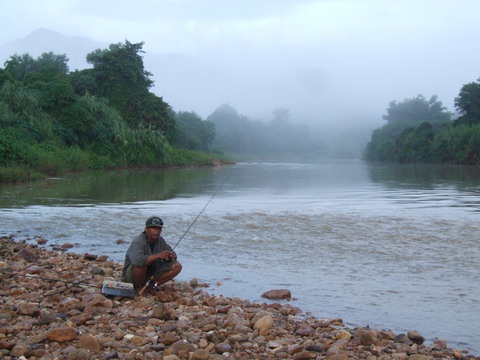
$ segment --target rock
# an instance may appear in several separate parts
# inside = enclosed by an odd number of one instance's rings
[[[399,335],[395,336],[393,340],[396,342],[408,345],[410,345],[414,343],[409,339],[407,335],[403,334],[397,334]]]
[[[98,339],[94,336],[90,334],[82,334],[79,339],[78,342],[78,347],[81,348],[89,350],[92,352],[96,352],[100,351],[100,345]]]
[[[256,329],[260,330],[265,329],[270,329],[273,325],[274,320],[273,319],[270,315],[265,315],[256,321],[253,328]]]
[[[38,326],[47,325],[51,323],[56,321],[58,319],[54,316],[50,315],[43,315],[45,316],[40,316],[37,321],[37,324]]]
[[[156,304],[152,309],[152,317],[163,320],[169,318],[169,315],[167,311],[165,311],[165,308],[163,304]]]
[[[23,248],[23,249],[18,252],[18,253],[22,258],[28,262],[35,262],[37,258],[37,255],[32,251],[27,248]]]
[[[74,349],[68,353],[67,358],[69,360],[90,360],[92,357],[89,351],[86,349],[80,348],[82,349],[76,349],[77,348]]]
[[[294,354],[293,357],[294,360],[303,360],[316,359],[318,354],[314,352],[305,351],[301,351],[301,352]]]
[[[89,272],[93,275],[105,275],[105,273],[103,269],[97,267],[95,268],[94,268]]]
[[[327,353],[329,355],[337,354],[343,352],[343,351],[346,347],[348,343],[348,340],[346,339],[340,339],[336,341],[328,348]]]
[[[100,360],[109,360],[113,359],[118,358],[118,353],[117,351],[113,351],[111,352],[110,352],[106,354],[102,357],[101,356]]]
[[[163,356],[163,360],[179,360],[181,359],[177,356],[173,354],[171,354],[169,355]]]
[[[409,360],[431,360],[429,356],[427,356],[419,354],[414,354],[409,356]]]
[[[344,330],[340,330],[342,331],[337,332],[335,336],[336,339],[345,339],[349,340],[351,339],[351,335],[348,331]]]
[[[41,334],[39,334],[31,336],[26,339],[26,343],[29,344],[37,344],[45,342],[47,339],[47,335],[43,333]]]
[[[158,342],[165,343],[163,344],[168,345],[172,344],[180,339],[180,337],[174,333],[170,332],[169,332],[165,334],[161,334],[158,339]]]
[[[409,339],[415,343],[420,345],[424,343],[425,339],[421,334],[416,331],[408,331],[407,336]]]
[[[464,357],[461,351],[457,349],[453,350],[453,357],[456,359],[463,359]]]
[[[310,345],[306,347],[307,352],[308,351],[315,352],[323,352],[324,350],[325,349],[322,346],[318,345],[313,344],[315,345]]]
[[[9,350],[13,349],[16,344],[15,342],[1,341],[0,342],[0,349],[5,349]]]
[[[447,348],[447,341],[443,339],[438,339],[434,340],[434,347],[439,350],[443,350]]]
[[[85,253],[83,256],[84,259],[89,261],[93,261],[97,259],[97,255]]]
[[[275,300],[287,299],[290,300],[291,298],[291,294],[290,290],[286,289],[278,289],[274,290],[271,290],[264,293],[261,296],[268,299]]]
[[[25,303],[21,303],[18,308],[18,312],[20,315],[24,315],[32,317],[35,317],[39,315],[40,313],[40,309],[38,305],[37,304]]]
[[[208,360],[210,356],[210,354],[207,350],[203,349],[198,349],[193,352],[192,357],[193,360]]]
[[[183,350],[187,351],[187,353],[191,351],[194,351],[194,349],[193,345],[184,340],[180,340],[172,344],[170,348],[169,349],[173,354],[177,355]]]
[[[364,346],[377,345],[379,341],[376,335],[376,333],[370,330],[360,330],[354,333],[353,341],[356,343]]]
[[[302,336],[311,336],[315,332],[313,328],[309,326],[303,326],[301,327],[295,331],[295,334]]]
[[[10,355],[17,357],[25,356],[26,357],[30,357],[31,355],[31,349],[28,345],[22,344],[18,344],[14,346],[10,352]]]
[[[70,321],[76,325],[78,326],[81,325],[85,324],[87,321],[93,319],[93,317],[89,314],[84,313],[70,317]]]
[[[52,329],[47,332],[47,339],[50,341],[62,342],[66,342],[71,341],[77,338],[77,332],[75,329],[68,327],[62,327],[58,328]]]
[[[347,353],[341,353],[337,354],[331,355],[327,357],[327,360],[348,360],[349,358]]]
[[[70,243],[66,242],[68,243],[63,243],[61,246],[62,249],[69,249],[74,247],[74,245]]]
[[[226,352],[230,352],[232,349],[231,345],[227,343],[217,343],[215,347],[215,351],[219,354],[226,353]]]

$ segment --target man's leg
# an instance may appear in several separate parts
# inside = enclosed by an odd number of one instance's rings
[[[175,277],[180,273],[182,269],[182,265],[177,261],[175,261],[165,270],[162,269],[163,266],[156,271],[155,276],[155,282],[158,286],[168,281],[173,279]]]
[[[146,280],[147,270],[147,266],[143,267],[132,267],[133,283],[135,290],[139,290],[145,285],[147,278]]]

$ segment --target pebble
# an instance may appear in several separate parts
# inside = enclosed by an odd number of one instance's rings
[[[110,261],[103,255],[69,253],[63,248],[49,250],[39,245],[48,243],[46,239],[36,239],[34,244],[15,241],[13,236],[0,237],[0,359],[40,359],[99,360],[122,359],[206,360],[315,359],[342,360],[354,359],[407,360],[455,359],[480,360],[480,358],[459,349],[448,348],[446,340],[436,340],[430,345],[424,345],[426,339],[416,331],[395,335],[392,331],[366,328],[348,328],[341,319],[319,319],[306,315],[289,304],[279,303],[255,303],[240,299],[211,295],[203,289],[209,287],[195,279],[185,282],[175,280],[162,285],[161,295],[130,298],[115,297],[107,298],[101,294],[103,279],[120,279],[123,264]],[[266,298],[273,297],[277,300],[290,300],[292,295],[286,288],[262,294]],[[57,282],[45,279],[63,280]]]

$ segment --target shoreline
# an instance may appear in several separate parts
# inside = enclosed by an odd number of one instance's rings
[[[43,246],[47,240],[38,239],[36,245],[17,240],[11,235],[0,239],[0,359],[117,359],[228,359],[319,359],[342,360],[346,359],[419,360],[436,359],[480,359],[464,350],[447,348],[447,340],[437,340],[426,346],[422,335],[414,331],[404,334],[364,327],[349,328],[341,320],[299,316],[303,312],[284,300],[273,303],[257,303],[241,299],[212,295],[206,291],[208,284],[201,284],[195,279],[188,281],[173,280],[164,285],[157,299],[153,296],[129,298],[107,297],[100,292],[103,280],[120,278],[122,264],[101,256],[66,252],[67,247],[50,251]]]

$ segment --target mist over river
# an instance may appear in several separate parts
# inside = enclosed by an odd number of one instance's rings
[[[465,349],[480,355],[480,168],[464,166],[371,164],[356,160],[327,160],[316,163],[241,163],[226,167],[130,171],[77,174],[35,183],[0,185],[0,235],[15,234],[17,240],[26,239],[34,243],[34,235],[48,239],[47,247],[66,242],[76,244],[72,251],[108,255],[111,259],[122,262],[130,240],[142,230],[147,216],[160,215],[166,226],[162,234],[173,247],[207,203],[211,201],[176,249],[184,268],[178,279],[189,280],[194,277],[211,285],[207,290],[212,293],[264,302],[260,295],[269,289],[289,288],[295,298],[291,304],[319,318],[341,318],[348,324],[390,329],[396,333],[417,330],[430,342],[435,338],[447,339],[449,347]],[[116,244],[121,239],[128,243]]]

